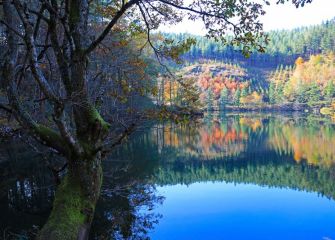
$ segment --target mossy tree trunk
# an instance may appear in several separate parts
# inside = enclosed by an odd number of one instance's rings
[[[102,172],[100,155],[98,154],[95,156],[87,156],[81,159],[73,159],[69,167],[68,173],[59,186],[56,193],[52,211],[47,222],[40,232],[37,238],[42,240],[47,239],[53,240],[80,239],[88,239],[89,231],[93,218],[96,204],[99,197],[102,181]]]
[[[52,211],[47,222],[38,235],[38,239],[58,240],[62,239],[88,239],[89,231],[93,218],[96,204],[100,194],[103,173],[101,163],[101,152],[100,147],[109,130],[109,124],[105,122],[97,111],[95,107],[82,101],[82,104],[75,108],[75,115],[77,134],[76,134],[78,149],[71,147],[66,156],[68,165],[68,171],[66,176],[62,181],[56,192]]]

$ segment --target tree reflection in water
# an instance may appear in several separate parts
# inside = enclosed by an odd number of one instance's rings
[[[221,181],[237,183],[249,183],[267,187],[287,188],[303,191],[316,192],[331,199],[335,199],[335,147],[335,128],[333,123],[328,120],[302,116],[292,116],[253,114],[233,114],[229,116],[211,116],[196,124],[180,125],[169,123],[159,123],[136,135],[129,141],[119,147],[104,163],[104,181],[91,232],[91,239],[147,239],[161,217],[154,209],[165,199],[156,192],[155,187],[159,186],[211,181]],[[35,226],[43,226],[51,209],[55,187],[54,180],[50,171],[43,162],[44,160],[28,149],[17,143],[4,143],[0,148],[0,234],[7,239],[16,239],[23,236],[34,237]]]
[[[148,239],[148,235],[149,231],[154,229],[162,215],[152,212],[157,205],[163,203],[164,197],[156,195],[156,189],[150,177],[143,176],[143,172],[139,171],[138,166],[133,163],[126,165],[119,165],[111,170],[106,172],[99,202],[97,207],[91,234],[91,239]]]

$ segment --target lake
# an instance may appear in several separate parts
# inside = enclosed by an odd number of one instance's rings
[[[186,124],[160,123],[151,123],[141,128],[126,142],[117,148],[104,162],[104,181],[91,232],[91,239],[229,239],[335,239],[335,126],[331,119],[311,115],[267,114],[230,114],[223,115],[207,115],[199,121]],[[55,187],[53,179],[43,161],[42,157],[26,148],[23,144],[15,143],[1,143],[0,164],[1,176],[0,195],[0,235],[7,239],[31,237],[46,220],[51,207]]]

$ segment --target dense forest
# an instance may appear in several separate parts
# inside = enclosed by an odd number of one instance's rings
[[[191,47],[190,51],[183,55],[184,59],[191,62],[196,62],[202,59],[207,59],[227,62],[236,61],[236,62],[241,61],[251,66],[273,67],[283,63],[285,65],[294,63],[295,59],[299,57],[307,58],[311,55],[335,51],[335,42],[334,38],[335,30],[335,18],[318,25],[298,28],[291,30],[278,30],[267,32],[270,40],[268,44],[265,48],[265,53],[258,53],[257,51],[253,51],[249,58],[245,58],[241,51],[241,47],[235,47],[223,45],[222,43],[205,37],[197,36],[185,33],[177,34],[162,34],[165,36],[176,41],[180,41],[186,38],[193,38],[196,40],[196,44]]]

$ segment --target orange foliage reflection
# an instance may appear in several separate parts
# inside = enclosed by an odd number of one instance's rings
[[[163,141],[162,145],[168,147],[179,148],[182,153],[194,156],[201,157],[204,159],[211,159],[221,157],[237,156],[238,155],[245,150],[246,142],[248,139],[248,132],[257,130],[262,127],[262,123],[261,119],[237,118],[231,118],[221,122],[219,119],[215,119],[197,126],[196,129],[190,130],[189,126],[183,126],[171,124],[167,124],[159,127]]]
[[[313,165],[326,166],[330,166],[335,164],[335,140],[334,129],[330,126],[323,126],[323,125],[316,127],[300,126],[296,124],[292,123],[285,123],[287,124],[282,124],[274,130],[269,139],[269,144],[277,151],[281,153],[289,153],[293,154],[293,157],[296,162],[306,161],[309,164]]]

